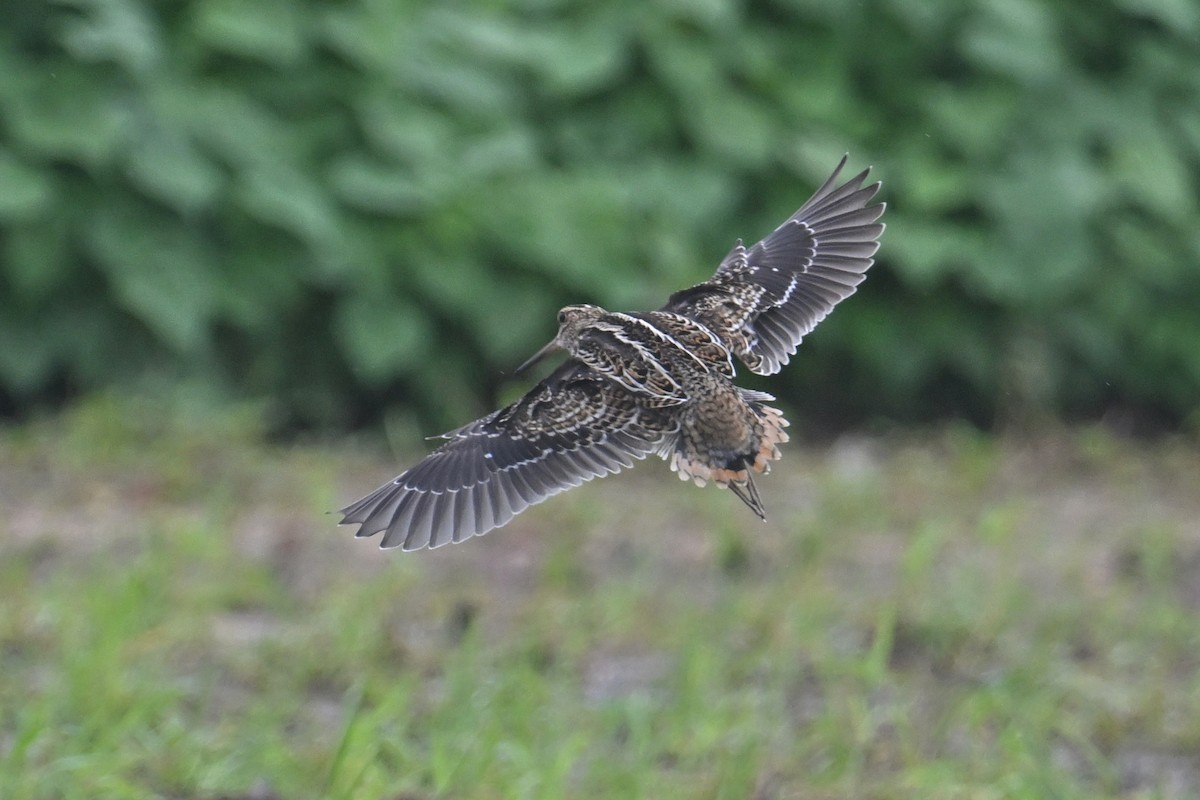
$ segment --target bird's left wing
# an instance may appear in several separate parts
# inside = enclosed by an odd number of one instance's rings
[[[714,332],[734,354],[756,374],[775,374],[795,352],[803,337],[825,318],[835,305],[852,294],[872,263],[884,225],[878,221],[885,208],[884,204],[868,205],[881,187],[878,182],[864,186],[868,169],[838,186],[837,179],[847,160],[844,156],[832,174],[808,201],[765,239],[748,248],[739,240],[709,281],[673,294],[661,310],[693,318]]]
[[[662,441],[670,435],[671,417],[661,411],[640,406],[629,391],[572,358],[515,403],[444,436],[448,441],[409,470],[342,510],[341,524],[359,524],[358,538],[383,532],[381,546],[412,550],[458,542],[497,528],[528,507],[590,479],[619,471],[658,449]]]

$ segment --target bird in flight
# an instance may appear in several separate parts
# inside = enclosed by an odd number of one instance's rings
[[[878,182],[863,186],[870,168],[838,185],[845,158],[809,200],[763,240],[748,248],[739,240],[707,282],[674,293],[660,309],[647,312],[611,312],[594,305],[570,305],[559,311],[557,336],[517,370],[519,374],[553,352],[565,351],[570,357],[516,402],[440,437],[446,442],[410,469],[343,509],[341,524],[358,525],[358,538],[382,533],[381,547],[413,550],[458,542],[502,526],[528,507],[593,478],[615,473],[652,454],[664,458],[681,479],[730,488],[759,518],[766,518],[753,475],[766,473],[788,438],[783,413],[767,404],[773,396],[734,385],[734,357],[755,374],[774,375],[787,363],[804,337],[862,282],[877,250],[885,204],[868,205],[881,187]]]

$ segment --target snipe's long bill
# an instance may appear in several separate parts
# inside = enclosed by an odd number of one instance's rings
[[[673,294],[658,311],[613,313],[593,305],[571,305],[558,312],[558,334],[521,369],[556,351],[566,351],[566,360],[518,401],[443,436],[445,443],[407,471],[342,510],[341,524],[357,525],[359,538],[382,533],[381,546],[411,550],[459,542],[503,525],[528,507],[590,479],[617,472],[652,454],[664,458],[682,479],[728,487],[759,517],[766,518],[753,476],[766,473],[788,438],[783,413],[767,404],[774,397],[734,385],[734,357],[753,373],[770,376],[785,366],[805,336],[863,281],[884,230],[882,203],[870,205],[881,184],[864,185],[869,169],[839,185],[845,156],[829,178],[805,204],[766,238],[748,248],[739,240],[708,281]]]

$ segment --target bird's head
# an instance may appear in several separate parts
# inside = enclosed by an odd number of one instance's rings
[[[557,317],[559,329],[554,339],[542,348],[516,370],[517,374],[524,372],[550,354],[563,350],[573,352],[583,331],[606,312],[601,307],[588,304],[568,305],[560,310]]]

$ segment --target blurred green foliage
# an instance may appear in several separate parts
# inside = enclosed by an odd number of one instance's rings
[[[276,397],[283,421],[307,425],[352,425],[395,405],[449,427],[496,398],[502,374],[551,336],[557,306],[587,300],[615,307],[652,307],[671,290],[705,279],[735,237],[758,238],[796,208],[846,150],[853,169],[873,162],[890,206],[880,263],[856,299],[824,325],[774,390],[803,411],[845,422],[878,415],[912,419],[959,413],[983,421],[1016,414],[1092,415],[1120,404],[1183,420],[1200,398],[1200,48],[1200,7],[1189,0],[762,1],[702,0],[525,0],[449,3],[431,0],[6,0],[0,39],[0,394],[10,412],[95,386],[155,376],[196,380],[242,395]]]

